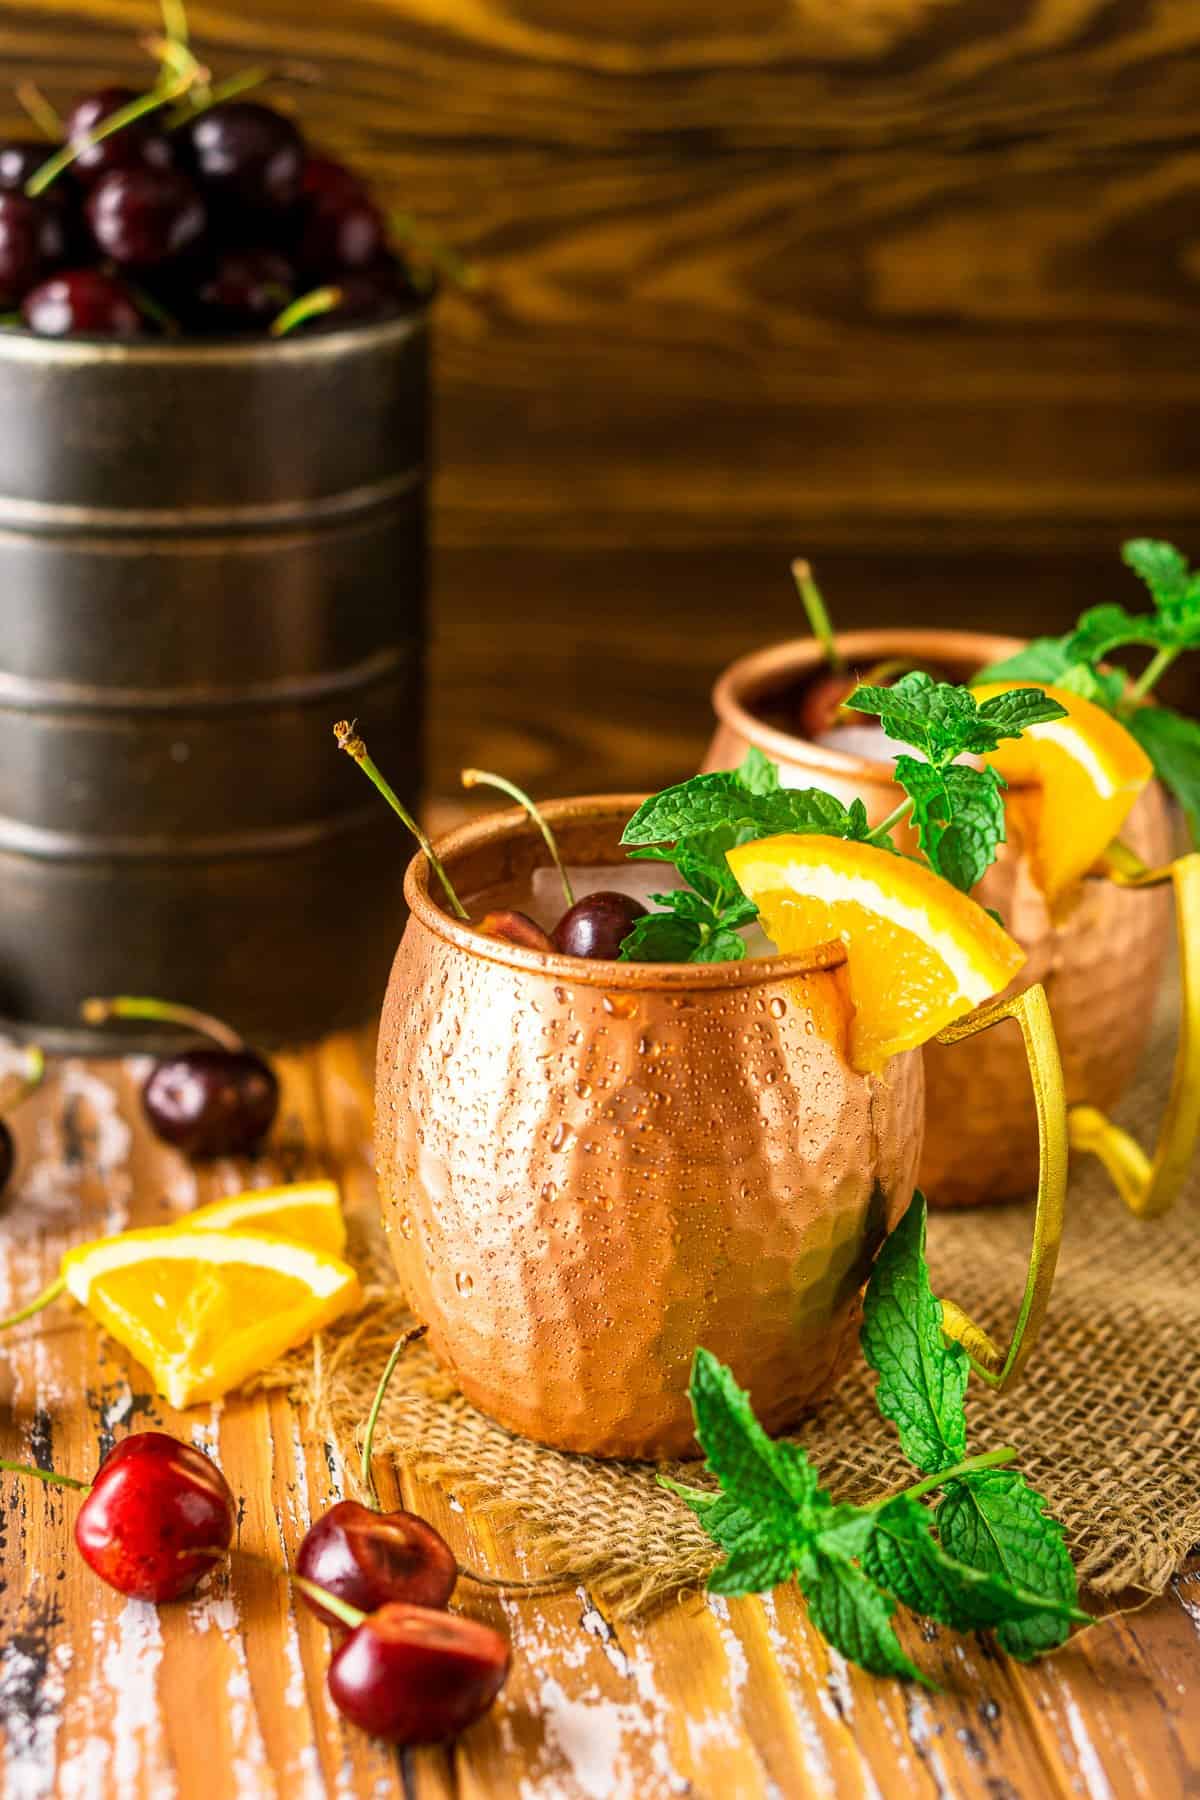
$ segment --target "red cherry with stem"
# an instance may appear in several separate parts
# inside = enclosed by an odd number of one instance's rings
[[[207,110],[182,128],[191,150],[194,167],[207,195],[235,218],[243,214],[283,213],[300,198],[305,158],[304,139],[290,119],[257,102],[229,101]]]
[[[232,248],[221,253],[211,271],[201,282],[195,295],[204,323],[211,328],[244,329],[267,325],[293,297],[296,283],[295,269],[289,260],[277,251],[267,248]]]
[[[408,1346],[425,1335],[426,1327],[416,1326],[403,1333],[393,1348],[380,1378],[365,1427],[361,1457],[362,1480],[370,1504],[340,1501],[310,1527],[297,1552],[298,1589],[312,1610],[333,1628],[344,1623],[346,1606],[367,1614],[395,1601],[433,1609],[447,1604],[460,1574],[477,1584],[515,1592],[535,1592],[560,1587],[576,1578],[568,1574],[511,1581],[459,1566],[449,1545],[428,1522],[403,1508],[383,1513],[374,1482],[372,1464],[374,1437],[383,1401],[396,1366]]]
[[[82,146],[71,165],[80,181],[87,187],[113,170],[140,167],[162,170],[170,168],[175,160],[172,143],[150,118],[136,121],[94,143],[89,142],[90,133],[106,119],[139,97],[133,90],[114,86],[97,91],[78,100],[67,116],[65,123],[68,145]],[[44,151],[40,162],[47,161]]]
[[[46,336],[84,335],[123,338],[146,335],[147,321],[121,282],[97,269],[78,269],[64,272],[42,282],[25,296],[21,306],[22,320],[32,330]]]
[[[327,1689],[342,1715],[371,1735],[402,1745],[437,1743],[456,1736],[488,1710],[505,1682],[512,1658],[509,1642],[491,1627],[458,1615],[403,1603],[389,1603],[368,1616],[348,1607],[341,1616],[352,1627],[330,1662]]]
[[[301,189],[303,198],[318,207],[363,196],[367,193],[364,183],[348,166],[334,159],[318,155],[310,155],[305,162],[302,174]]]
[[[621,945],[639,919],[646,916],[647,908],[629,895],[614,890],[598,890],[578,900],[560,919],[552,935],[555,947],[560,953],[589,959],[614,960],[619,957]]]
[[[369,1613],[391,1601],[403,1601],[428,1608],[445,1608],[458,1579],[458,1565],[452,1550],[435,1528],[413,1513],[400,1509],[383,1514],[350,1499],[338,1502],[309,1528],[297,1552],[296,1569],[316,1589]],[[341,1622],[329,1608],[314,1598],[309,1601],[313,1611],[332,1627]]]
[[[213,1037],[215,1045],[184,1050],[157,1063],[142,1088],[143,1111],[157,1137],[197,1159],[251,1153],[265,1137],[278,1114],[279,1082],[270,1064],[221,1021],[192,1008],[148,998],[123,996],[85,1000],[80,1013],[87,1024],[101,1024],[113,1019],[149,1020],[179,1025]]]
[[[200,240],[206,228],[206,210],[200,194],[186,177],[171,169],[138,167],[114,170],[97,181],[87,199],[85,210],[88,227],[100,252],[122,267],[138,269],[151,268],[181,255]]]
[[[199,1451],[163,1432],[142,1432],[123,1439],[103,1460],[75,1522],[75,1541],[82,1556],[96,1574],[122,1594],[158,1602],[174,1599],[192,1590],[203,1576],[222,1559],[235,1533],[236,1511],[235,1499],[219,1468]]]

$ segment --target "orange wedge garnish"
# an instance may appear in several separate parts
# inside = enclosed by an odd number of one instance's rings
[[[1092,702],[1063,689],[1048,685],[1044,691],[1066,709],[1067,717],[1027,728],[1021,738],[1006,740],[985,758],[1010,785],[1005,805],[1029,856],[1035,881],[1052,908],[1070,894],[1120,832],[1138,796],[1153,774],[1152,765],[1138,743],[1113,716]],[[980,703],[1021,683],[987,683],[972,690]]]
[[[872,845],[817,835],[783,834],[729,850],[728,863],[744,892],[758,906],[763,928],[782,953],[800,952],[838,938],[848,946],[847,970],[854,1013],[850,1036],[850,1061],[859,1070],[878,1070],[889,1056],[925,1043],[945,1026],[1003,990],[1025,962],[1025,953],[982,907],[924,866]]]

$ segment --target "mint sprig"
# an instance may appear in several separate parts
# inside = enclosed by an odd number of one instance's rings
[[[696,1430],[716,1490],[658,1478],[688,1505],[725,1556],[709,1577],[709,1591],[728,1595],[758,1592],[794,1579],[819,1630],[848,1659],[877,1674],[926,1680],[899,1643],[893,1624],[898,1605],[961,1631],[990,1628],[1011,1655],[1024,1659],[1064,1641],[1071,1622],[1088,1620],[1077,1604],[1075,1576],[1058,1525],[1020,1474],[1002,1466],[1017,1454],[1011,1448],[968,1457],[964,1411],[966,1360],[960,1347],[942,1337],[940,1304],[932,1294],[924,1254],[925,1202],[918,1193],[902,1223],[883,1247],[867,1293],[862,1340],[868,1361],[880,1374],[876,1402],[897,1427],[906,1453],[924,1475],[904,1491],[868,1505],[837,1504],[820,1485],[818,1471],[800,1445],[768,1437],[729,1369],[702,1347],[694,1355],[690,1391]],[[937,1488],[942,1496],[934,1509],[922,1503]]]
[[[877,717],[888,737],[920,750],[922,759],[901,755],[895,761],[895,778],[908,797],[885,823],[890,828],[910,813],[924,854],[935,871],[963,892],[969,892],[989,868],[1005,838],[1004,781],[994,769],[958,762],[960,755],[983,755],[995,750],[1003,739],[1020,737],[1027,727],[1066,716],[1064,707],[1035,687],[1019,687],[979,704],[969,690],[914,671],[889,687],[858,687],[845,704],[850,708]]]
[[[1150,612],[1134,613],[1119,604],[1105,603],[1084,611],[1073,630],[1058,637],[1039,638],[1021,651],[982,670],[976,681],[1009,680],[1044,681],[1080,694],[1119,718],[1148,754],[1157,775],[1183,806],[1193,844],[1200,848],[1200,727],[1167,707],[1142,705],[1165,671],[1184,651],[1200,648],[1200,570],[1193,570],[1179,549],[1160,540],[1134,539],[1122,545],[1122,559],[1145,584],[1153,604]],[[1127,648],[1145,648],[1155,652],[1139,676],[1130,679],[1121,669],[1104,669],[1102,659]]]

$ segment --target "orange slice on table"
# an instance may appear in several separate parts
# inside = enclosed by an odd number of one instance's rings
[[[744,892],[758,906],[763,928],[782,953],[802,952],[822,942],[841,939],[848,949],[847,971],[854,1014],[850,1037],[850,1060],[858,1070],[878,1070],[889,1056],[927,1042],[943,1027],[1004,990],[1025,962],[1025,953],[976,901],[956,890],[927,867],[875,846],[814,834],[782,834],[730,849],[727,861]]]
[[[1010,784],[1005,804],[1025,843],[1036,883],[1052,908],[1075,888],[1120,833],[1137,798],[1152,776],[1152,764],[1135,739],[1113,716],[1095,703],[1053,685],[1044,690],[1067,710],[1067,717],[1027,728],[1021,738],[1006,740],[984,759]],[[980,702],[1023,683],[985,683],[971,690]]]
[[[346,1232],[338,1186],[330,1180],[314,1180],[265,1189],[248,1190],[193,1210],[171,1228],[234,1231],[250,1230],[287,1238],[339,1256],[345,1252]]]
[[[219,1398],[333,1321],[361,1297],[355,1270],[331,1252],[266,1232],[195,1228],[187,1222],[169,1227],[132,1231],[71,1250],[63,1257],[62,1274],[67,1290],[149,1371],[157,1389],[174,1407],[182,1408]]]

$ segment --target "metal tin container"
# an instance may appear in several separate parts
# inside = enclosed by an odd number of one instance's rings
[[[417,857],[406,879],[410,918],[393,967],[378,1047],[376,1145],[383,1220],[401,1282],[436,1351],[469,1399],[513,1430],[564,1448],[602,1455],[667,1456],[694,1450],[687,1375],[698,1343],[731,1364],[769,1429],[778,1430],[821,1401],[856,1354],[861,1293],[877,1249],[911,1200],[923,1121],[921,1056],[894,1057],[878,1077],[857,1073],[846,1060],[850,1006],[841,945],[816,946],[810,954],[705,966],[596,962],[527,950],[488,938],[449,917],[430,892],[428,863]],[[546,851],[522,812],[505,811],[462,828],[438,848],[463,899],[527,879]],[[580,866],[624,863],[618,840],[638,796],[551,802],[544,809],[567,860]]]
[[[1130,892],[1102,880],[1087,880],[1069,916],[1052,921],[1014,832],[974,893],[982,904],[995,908],[1030,958],[1013,988],[1042,982],[1051,1006],[1070,1103],[1087,1102],[1106,1112],[1121,1098],[1145,1046],[1170,928],[1170,897],[1163,891]],[[1031,1194],[1037,1179],[1034,1103],[1020,1037],[1011,1027],[951,1049],[933,1042],[924,1049],[928,1119],[919,1179],[931,1205],[968,1205]],[[763,700],[820,667],[825,652],[815,639],[772,645],[737,661],[719,677],[712,696],[718,723],[703,766],[708,770],[735,766],[752,744],[779,763],[786,783],[826,788],[846,801],[861,795],[873,825],[886,818],[903,796],[892,779],[892,764],[822,746],[765,721]],[[838,645],[852,668],[896,656],[960,671],[964,677],[1022,647],[1022,639],[969,632],[881,629],[838,634]],[[1171,834],[1164,796],[1155,782],[1140,797],[1121,837],[1145,862],[1158,866],[1170,856]]]
[[[355,715],[402,791],[415,797],[420,779],[429,333],[426,311],[380,323],[284,341],[101,343],[0,332],[0,1015],[51,1040],[78,1038],[77,1005],[90,992],[141,991],[200,1005],[265,1041],[308,1037],[367,1018],[380,1002],[401,916],[406,837],[333,746],[332,720]]]

